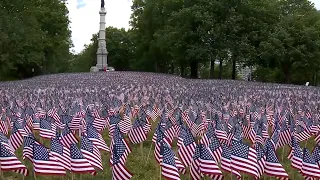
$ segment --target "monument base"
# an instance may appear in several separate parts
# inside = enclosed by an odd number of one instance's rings
[[[99,72],[99,70],[96,66],[92,66],[90,69],[90,72]]]

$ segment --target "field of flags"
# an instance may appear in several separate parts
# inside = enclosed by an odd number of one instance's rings
[[[168,179],[172,180],[185,179],[199,180],[204,179],[304,179],[313,180],[320,179],[320,134],[319,113],[320,92],[318,88],[310,87],[223,80],[191,80],[171,75],[133,72],[109,72],[103,73],[61,74],[36,77],[28,80],[0,83],[0,168],[1,179],[112,179],[116,180],[137,179]]]

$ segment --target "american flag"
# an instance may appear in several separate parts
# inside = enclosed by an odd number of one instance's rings
[[[287,180],[289,179],[289,177],[282,165],[280,163],[276,155],[275,149],[270,139],[266,142],[265,149],[266,160],[265,167],[265,173],[270,176],[274,176],[280,179]]]
[[[81,116],[76,116],[78,115],[74,116],[73,115],[71,122],[69,124],[69,128],[72,130],[78,130],[80,126],[80,122],[83,117]]]
[[[33,158],[33,144],[40,144],[35,138],[33,135],[29,135],[31,136],[24,137],[24,138],[23,142],[24,140],[23,155],[23,159],[27,158],[28,159],[32,162]]]
[[[71,144],[70,147],[71,165],[71,171],[74,173],[82,174],[89,173],[95,176],[96,172],[94,168],[89,162],[83,155],[79,149],[76,144]]]
[[[88,127],[87,125],[87,136],[98,149],[104,151],[108,152],[110,151],[109,148],[104,140],[102,136],[94,127],[89,125]]]
[[[264,146],[260,143],[255,143],[255,149],[257,153],[257,167],[259,178],[262,176],[265,170],[266,157],[263,147]]]
[[[288,159],[292,160],[291,161],[291,165],[294,169],[295,168],[300,171],[302,166],[302,162],[303,156],[302,151],[300,146],[297,142],[297,140],[293,137],[292,136],[291,145],[291,150],[288,156]]]
[[[283,124],[281,129],[280,132],[279,139],[278,148],[290,143],[291,139],[291,136],[292,134],[288,128],[286,124]]]
[[[279,136],[280,138],[279,134],[280,136],[280,128],[279,123],[275,123],[275,127],[273,133],[271,137],[271,141],[273,145],[275,150],[278,148]]]
[[[120,130],[123,134],[127,134],[132,127],[131,118],[130,112],[131,113],[129,108],[127,107],[125,110],[124,115],[123,113],[123,117],[120,121],[118,125],[119,125]]]
[[[220,162],[222,151],[222,146],[221,148],[220,143],[217,137],[214,135],[211,139],[211,141],[209,145],[209,150],[213,157],[217,163]]]
[[[69,128],[68,126],[65,126],[63,130],[62,129],[62,134],[60,138],[60,142],[61,142],[63,146],[68,147],[70,147],[70,144],[77,143],[78,143],[78,139],[76,137]]]
[[[242,143],[242,142],[234,140],[232,140],[232,146],[231,163],[231,167],[234,171],[235,170],[242,172],[247,173],[255,177],[256,178],[260,176],[258,176],[257,163],[257,154],[255,150],[247,145]]]
[[[70,149],[66,147],[61,144],[58,137],[56,137],[52,139],[51,140],[50,155],[56,159],[61,165],[62,166],[67,170],[71,171],[71,164]]]
[[[8,125],[6,115],[3,113],[1,113],[0,116],[0,132],[1,132],[7,135],[8,133],[9,126]]]
[[[123,143],[114,143],[114,145],[112,149],[112,155],[110,160],[112,161],[112,179],[115,180],[130,180],[133,175],[125,166],[125,162],[123,162],[123,157],[126,156],[126,151],[128,151],[126,145]]]
[[[63,128],[61,127],[63,127],[63,123],[62,125],[61,120],[59,114],[56,112],[58,112],[57,108],[53,108],[49,110],[47,114],[48,116],[54,119],[54,122],[55,126]]]
[[[36,174],[43,175],[56,175],[54,176],[61,175],[66,175],[66,172],[64,168],[59,162],[54,159],[56,158],[51,157],[47,148],[40,144],[33,144],[33,161],[34,171]]]
[[[103,168],[101,156],[99,149],[93,144],[91,140],[89,140],[87,136],[83,135],[81,137],[81,151],[83,155],[88,161],[91,165],[101,170],[103,170]]]
[[[8,150],[14,154],[14,151],[11,144],[10,143],[8,139],[4,134],[0,132],[0,143],[5,146]]]
[[[118,124],[120,121],[121,120],[115,117],[116,116],[113,116],[109,117],[109,137],[111,138],[113,135],[115,130],[118,126]]]
[[[320,166],[320,146],[319,145],[315,145],[317,146],[313,149],[312,156],[312,157],[319,166]]]
[[[39,117],[35,116],[37,115],[35,113],[32,117],[33,130],[40,130],[40,121]]]
[[[223,179],[223,177],[222,173],[219,168],[216,161],[215,161],[213,157],[210,153],[208,149],[202,144],[199,144],[196,149],[195,153],[193,157],[193,161],[191,165],[190,170],[191,177],[195,180],[200,180],[202,176],[202,174],[206,175],[212,178],[213,179],[219,180]]]
[[[110,152],[114,152],[113,151],[113,147],[117,146],[126,147],[117,150],[120,155],[120,160],[122,164],[125,164],[127,157],[131,151],[131,150],[128,144],[121,133],[119,127],[116,127],[114,132],[112,140],[110,146]],[[113,164],[113,154],[111,153],[110,164]]]
[[[101,131],[105,128],[103,127],[106,127],[107,120],[106,119],[99,116],[100,117],[94,117],[94,120],[92,124],[94,128],[95,127],[99,132]]]
[[[301,174],[307,179],[320,179],[320,170],[319,166],[316,162],[312,157],[309,152],[305,147],[303,150],[303,156],[302,163]]]
[[[184,166],[187,167],[191,165],[193,155],[194,155],[196,147],[196,144],[193,136],[189,128],[187,128],[184,124],[181,129],[180,136],[178,137],[178,141],[182,142],[179,145],[178,143],[179,148],[178,150],[178,154]]]
[[[22,145],[23,141],[23,137],[21,133],[21,131],[19,131],[19,130],[16,123],[14,123],[11,131],[10,140],[9,140],[11,144],[14,151],[15,151]]]
[[[173,141],[173,140],[176,136],[176,129],[173,125],[171,121],[167,119],[165,123],[165,127],[164,125],[165,131],[165,135],[168,141],[168,143],[169,141],[171,145]]]
[[[142,142],[146,140],[147,138],[146,134],[143,128],[143,122],[141,120],[137,119],[136,119],[131,129],[128,133],[128,136],[130,140],[133,144],[137,144]]]
[[[155,145],[154,156],[158,163],[160,163],[162,160],[162,156],[161,158],[160,152],[161,144],[163,141],[169,145],[170,145],[164,133],[164,128],[162,126],[160,122],[159,123],[156,129],[152,139],[152,142],[156,144]]]
[[[216,114],[216,119],[215,123],[216,125],[215,132],[217,136],[221,143],[222,142],[228,141],[227,140],[227,133],[223,125],[220,120],[219,120],[217,115]]]
[[[56,134],[56,127],[54,123],[53,125],[51,121],[50,123],[50,119],[41,119],[40,124],[40,137],[44,138],[49,139],[53,138]]]
[[[1,143],[0,144],[0,159],[1,171],[13,171],[21,174],[25,176],[29,175],[28,174],[28,171],[25,165],[22,164],[15,155],[11,152]]]
[[[167,179],[174,180],[180,180],[180,176],[178,167],[177,167],[175,155],[173,151],[166,143],[162,143],[160,151],[160,155],[162,156],[162,161],[160,165],[161,167],[161,175]]]
[[[211,124],[208,124],[208,127],[206,132],[202,137],[200,141],[200,143],[206,145],[204,146],[208,147],[211,141],[211,139],[214,135],[215,137],[214,126],[213,128],[213,123],[209,123]]]

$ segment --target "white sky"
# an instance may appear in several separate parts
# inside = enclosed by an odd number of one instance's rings
[[[69,16],[71,23],[72,39],[74,46],[73,50],[77,53],[81,52],[83,49],[85,44],[89,44],[93,34],[98,32],[99,28],[99,13],[101,1],[99,0],[68,0],[67,6],[69,10]],[[119,28],[129,28],[129,23],[131,11],[132,0],[105,0],[105,7],[107,12],[106,19],[106,27],[111,26]],[[320,10],[320,0],[309,0],[316,5],[316,8]]]

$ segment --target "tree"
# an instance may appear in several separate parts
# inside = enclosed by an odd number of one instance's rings
[[[291,0],[289,1],[283,1],[279,2],[280,20],[272,30],[270,34],[270,38],[260,44],[260,51],[261,57],[267,61],[269,67],[277,67],[281,69],[284,75],[284,82],[290,83],[292,79],[292,70],[298,68],[312,68],[312,72],[317,72],[319,65],[319,53],[320,43],[319,23],[320,21],[319,14],[310,2],[304,1]]]
[[[70,35],[70,31],[68,28],[69,21],[67,15],[68,11],[64,4],[58,0],[48,0],[44,1],[36,0],[27,1],[7,0],[0,1],[0,14],[1,18],[0,23],[0,75],[3,79],[10,78],[20,78],[29,77],[33,75],[41,74],[45,67],[50,72],[60,72],[67,71],[69,66],[68,62],[69,58],[69,47],[71,46]],[[34,74],[32,71],[34,69]]]

